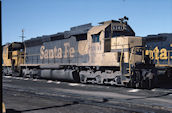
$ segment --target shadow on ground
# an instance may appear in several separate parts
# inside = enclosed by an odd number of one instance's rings
[[[25,110],[18,111],[14,109],[8,109],[7,108],[6,113],[22,113],[31,111],[42,110],[53,108],[65,107],[77,104],[79,104],[79,102],[75,101],[72,102],[74,103],[61,105],[56,106],[52,106],[40,108],[33,109]]]
[[[43,110],[53,108],[65,107],[77,104],[78,104],[80,103],[76,101],[72,101],[74,102],[70,104],[67,104],[55,106],[46,107],[33,109],[25,110],[21,111],[22,113],[25,112],[33,111],[38,110]],[[18,113],[18,112],[17,111],[17,113]]]
[[[73,101],[72,103],[68,104],[53,106],[46,107],[31,109],[18,111],[14,109],[8,109],[7,108],[6,113],[22,113],[27,112],[40,110],[44,110],[54,108],[64,107],[71,106],[77,104],[83,103],[86,101],[82,100],[79,100],[81,101]],[[99,103],[104,103],[108,102],[108,99],[104,98],[103,97],[102,101],[92,101],[90,102]]]
[[[18,111],[14,109],[8,109],[7,108],[6,113],[23,113],[20,111]]]

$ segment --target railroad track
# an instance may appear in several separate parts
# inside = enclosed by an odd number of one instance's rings
[[[58,101],[62,101],[69,102],[72,104],[82,104],[91,106],[102,107],[108,109],[112,109],[119,110],[119,112],[134,113],[143,113],[148,112],[165,113],[169,113],[171,110],[164,107],[150,106],[146,105],[142,105],[135,103],[127,103],[117,100],[110,98],[100,98],[92,96],[92,97],[85,96],[77,95],[74,96],[74,94],[67,94],[61,93],[61,95],[45,94],[41,93],[37,93],[25,91],[20,90],[21,93],[26,93],[30,95],[33,95],[37,97],[47,98],[47,95],[49,99],[58,99]],[[38,108],[36,109],[29,109],[29,111],[36,110],[38,110],[42,108]],[[16,90],[11,91],[13,90],[5,89],[11,92],[15,91]],[[24,112],[28,111],[26,110],[22,111]]]
[[[71,103],[78,104],[82,104],[92,106],[104,107],[108,109],[116,109],[120,110],[124,112],[141,112],[150,111],[163,112],[161,113],[172,111],[172,109],[170,106],[172,103],[169,103],[172,96],[170,92],[171,92],[171,89],[165,90],[167,89],[140,90],[142,89],[133,89],[117,87],[108,86],[94,85],[89,85],[74,83],[69,83],[56,81],[44,80],[32,79],[28,78],[12,77],[4,77],[4,90],[7,90],[13,92],[17,92],[26,93],[30,95],[34,95],[40,97],[56,98],[60,101],[68,101]],[[160,104],[161,105],[157,105],[158,100]],[[163,105],[164,103],[169,105]],[[143,95],[147,95],[148,96],[143,96]],[[168,98],[165,97],[168,96]]]

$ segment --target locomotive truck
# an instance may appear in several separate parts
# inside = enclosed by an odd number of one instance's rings
[[[131,87],[144,88],[152,88],[156,80],[157,72],[154,64],[146,52],[145,43],[145,38],[141,37],[136,37],[134,32],[127,22],[128,18],[125,17],[118,20],[113,20],[101,22],[96,26],[92,26],[91,23],[74,27],[73,27],[68,31],[66,31],[51,35],[46,35],[21,42],[16,42],[4,45],[3,48],[3,71],[5,75],[9,75],[18,76],[39,78],[61,80],[76,82],[87,83],[106,84]]]

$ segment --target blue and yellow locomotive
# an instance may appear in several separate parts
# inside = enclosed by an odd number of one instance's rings
[[[113,20],[102,22],[97,26],[93,26],[89,24],[73,27],[68,31],[63,32],[52,35],[48,35],[27,40],[22,43],[15,43],[9,44],[4,46],[3,56],[4,62],[3,67],[4,67],[3,71],[5,75],[13,74],[25,77],[38,77],[48,79],[53,79],[86,83],[107,84],[123,86],[137,87],[144,88],[151,88],[156,81],[157,72],[154,64],[150,58],[147,56],[152,54],[150,50],[145,48],[146,44],[148,46],[149,42],[146,38],[140,37],[136,37],[134,32],[130,26],[127,23],[128,18],[124,17],[119,20]],[[165,58],[164,49],[159,51],[164,55],[160,54],[160,58]]]

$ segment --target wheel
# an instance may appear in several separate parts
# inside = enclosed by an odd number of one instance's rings
[[[98,84],[102,84],[101,76],[99,75],[97,76],[96,77],[96,83]]]
[[[146,81],[144,80],[141,81],[141,86],[139,86],[143,89],[147,88],[146,87]]]
[[[83,75],[80,75],[80,82],[83,83],[87,83],[87,77]]]
[[[147,84],[148,82],[147,87],[148,89],[152,89],[154,86],[154,81],[153,83],[154,79],[154,74],[150,72],[151,73],[149,73],[145,76],[147,76]]]
[[[130,88],[134,88],[135,86],[133,81],[131,80],[130,79],[129,83],[126,84],[126,86]]]
[[[149,84],[148,89],[150,89],[154,88],[154,86],[153,79],[149,79]]]
[[[140,83],[138,81],[135,85],[136,88],[140,88]]]

